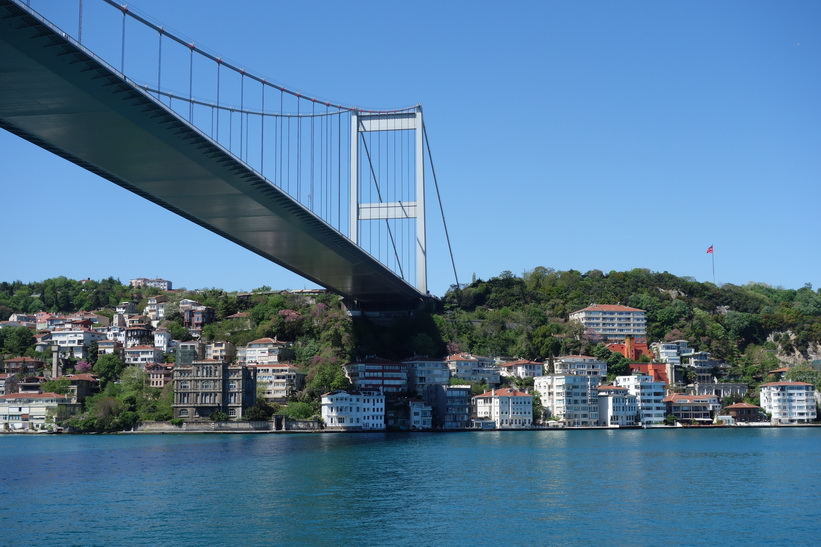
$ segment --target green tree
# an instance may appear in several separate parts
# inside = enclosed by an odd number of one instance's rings
[[[116,354],[106,354],[99,357],[92,370],[98,377],[101,389],[105,389],[106,385],[110,382],[116,380],[124,369],[124,363]]]
[[[40,385],[40,389],[45,393],[54,393],[62,395],[68,394],[70,390],[70,380],[66,378],[59,378],[53,380],[47,381]]]

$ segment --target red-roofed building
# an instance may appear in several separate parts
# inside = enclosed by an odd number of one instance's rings
[[[581,322],[594,338],[605,340],[622,340],[628,336],[632,336],[636,342],[646,342],[646,320],[645,311],[638,309],[620,305],[610,305],[592,304],[587,307],[569,314],[569,320]]]
[[[736,423],[743,422],[747,423],[752,422],[766,422],[768,419],[762,408],[759,406],[748,403],[740,402],[728,406],[723,409],[722,414],[732,417]]]
[[[665,404],[667,416],[671,415],[675,416],[677,420],[682,421],[712,422],[713,418],[720,407],[718,397],[713,395],[691,395],[674,393],[666,396],[663,400]]]
[[[532,395],[510,388],[503,388],[489,391],[471,398],[475,418],[479,420],[490,420],[494,422],[497,429],[522,429],[532,427]]]
[[[654,358],[654,355],[646,342],[636,342],[632,337],[628,336],[621,342],[612,343],[607,345],[608,349],[614,352],[619,353],[627,359],[631,361],[637,361],[642,357],[646,357],[651,360]]]
[[[0,428],[8,430],[45,430],[58,413],[58,408],[63,407],[66,415],[80,410],[81,404],[71,404],[68,397],[54,393],[15,393],[0,396]]]
[[[664,363],[630,363],[629,366],[632,373],[639,372],[648,375],[656,382],[662,382],[666,385],[670,385],[670,380],[668,370],[668,365]]]
[[[6,359],[3,363],[4,367],[4,372],[11,374],[22,373],[30,374],[42,369],[45,367],[45,362],[40,360],[24,356],[10,359]]]

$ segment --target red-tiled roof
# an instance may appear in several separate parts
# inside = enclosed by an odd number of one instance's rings
[[[620,391],[625,391],[629,390],[625,387],[610,385],[601,385],[596,387],[600,391],[608,390],[607,391],[613,390]]]
[[[11,399],[33,399],[56,398],[67,399],[67,396],[61,395],[54,393],[48,392],[46,393],[17,393],[5,395],[0,396],[0,399],[6,400]]]
[[[770,386],[793,386],[797,385],[804,386],[812,386],[812,384],[801,382],[780,381],[778,382],[773,382],[761,384],[761,387]]]
[[[674,393],[666,396],[663,400],[665,402],[694,402],[697,400],[712,399],[717,401],[718,397],[715,395],[700,395],[680,394]]]
[[[521,365],[534,365],[543,366],[543,363],[539,362],[524,360],[519,360],[510,362],[502,363],[497,366],[504,367],[511,367]]]
[[[478,361],[478,359],[469,354],[456,354],[448,356],[447,361]]]
[[[735,403],[724,408],[727,409],[758,409],[762,407],[756,405],[744,402],[739,402],[741,403]]]

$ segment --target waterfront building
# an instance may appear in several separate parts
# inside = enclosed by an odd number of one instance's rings
[[[471,402],[472,394],[470,385],[440,385],[428,384],[425,400],[432,408],[433,424],[435,428],[449,430],[467,429],[471,425]]]
[[[273,363],[269,364],[248,364],[247,367],[256,370],[257,386],[262,389],[262,396],[267,402],[285,403],[290,396],[303,389],[306,375],[300,371],[296,366],[284,363]]]
[[[720,407],[718,397],[711,395],[695,395],[672,393],[663,399],[665,406],[667,415],[675,416],[677,420],[682,421],[713,422],[713,419]]]
[[[490,386],[497,386],[501,382],[499,369],[495,367],[491,359],[473,356],[469,354],[461,353],[448,356],[446,362],[450,372],[450,376],[456,378],[472,382],[485,383]]]
[[[360,359],[342,366],[345,374],[355,388],[360,389],[378,389],[389,398],[408,391],[407,367],[404,363],[371,356],[364,359]]]
[[[231,420],[242,418],[244,409],[256,403],[256,372],[242,365],[231,366],[224,361],[206,360],[195,360],[190,365],[182,366],[176,363],[173,370],[174,388],[174,418],[189,419],[206,419],[215,411],[225,412]]]
[[[539,393],[545,414],[554,420],[563,421],[567,427],[584,427],[598,425],[599,420],[598,387],[600,380],[599,375],[552,374],[534,378],[534,390]]]
[[[665,405],[663,401],[665,393],[663,382],[654,381],[651,376],[642,374],[636,374],[629,376],[619,376],[614,379],[614,385],[627,388],[630,394],[636,396],[638,413],[642,424],[655,424],[662,423],[666,417],[665,412]]]
[[[594,357],[581,355],[565,356],[556,357],[554,361],[555,374],[594,376],[604,378],[607,374],[607,363]]]
[[[723,409],[721,414],[731,417],[736,423],[742,422],[746,423],[755,422],[766,422],[768,419],[762,408],[759,406],[744,402],[740,402],[728,406]]]
[[[806,423],[815,420],[817,414],[816,409],[815,392],[813,384],[801,382],[780,381],[761,384],[760,389],[760,397],[761,405],[767,413],[770,413],[772,421],[778,423]]]
[[[321,416],[327,429],[346,430],[385,430],[385,397],[379,389],[358,389],[352,388],[345,390],[338,390],[321,395]]]
[[[72,404],[67,396],[51,393],[15,393],[0,396],[0,429],[17,431],[26,430],[46,430],[47,424],[52,423],[59,412],[58,408],[63,407],[63,413],[68,414],[79,410],[81,406]]]
[[[391,403],[386,406],[385,423],[387,429],[406,431],[413,431],[428,430],[432,429],[432,410],[431,406],[422,400],[417,398],[400,398]]]
[[[744,397],[748,391],[748,384],[740,382],[697,382],[697,383],[687,386],[686,391],[688,394],[699,395],[715,395],[720,400],[726,397],[735,396]]]
[[[450,376],[450,372],[445,359],[433,359],[415,357],[403,361],[407,368],[408,384],[409,391],[415,392],[417,396],[424,397],[428,385],[444,385],[448,384]]]
[[[610,385],[605,385],[597,387],[598,397],[598,404],[599,410],[598,425],[603,426],[615,427],[632,426],[636,424],[638,410],[635,396],[629,393],[628,388]]]
[[[236,353],[237,363],[256,364],[267,364],[283,362],[294,358],[294,353],[290,346],[290,344],[266,337],[249,342],[244,348],[239,348]]]
[[[581,322],[587,330],[595,339],[620,341],[631,335],[636,342],[646,342],[646,319],[644,310],[618,305],[608,305],[592,304],[587,307],[569,314],[569,320]]]
[[[537,377],[544,374],[544,363],[540,362],[525,360],[515,360],[517,361],[503,362],[498,365],[500,372],[502,376],[520,378],[520,379]]]
[[[472,398],[473,412],[474,417],[480,420],[489,420],[493,421],[497,429],[516,429],[531,428],[533,411],[532,402],[532,395],[511,388],[501,388],[492,390]]]

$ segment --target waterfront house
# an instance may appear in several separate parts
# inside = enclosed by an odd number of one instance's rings
[[[206,419],[215,411],[225,412],[231,420],[242,418],[244,409],[256,403],[256,371],[243,365],[230,366],[225,361],[207,360],[195,360],[189,365],[175,364],[173,371],[174,385],[174,418],[189,419]]]
[[[765,411],[771,414],[772,421],[778,423],[807,423],[816,419],[816,406],[814,385],[802,382],[780,381],[761,384],[760,389],[760,397],[761,405]]]
[[[753,404],[743,402],[739,402],[725,407],[722,411],[722,415],[730,416],[734,421],[736,423],[748,423],[765,422],[769,420],[761,407]]]
[[[598,425],[602,426],[615,427],[632,426],[636,424],[638,410],[635,396],[629,393],[628,388],[611,385],[603,385],[597,387],[599,412],[598,417]]]
[[[666,396],[663,400],[665,407],[666,414],[674,416],[679,421],[689,422],[691,421],[707,423],[711,423],[713,419],[720,407],[718,398],[714,395],[696,395],[672,393]]]
[[[58,409],[62,407],[65,414],[79,410],[80,406],[71,404],[68,397],[54,393],[41,393],[17,393],[0,396],[0,429],[17,431],[30,430],[36,431],[45,429],[59,413]]]
[[[598,387],[600,379],[598,375],[552,374],[534,378],[534,388],[540,395],[545,415],[555,420],[563,421],[566,426],[573,427],[584,427],[598,425],[599,420]]]
[[[489,420],[493,421],[497,429],[523,429],[532,427],[533,408],[532,403],[532,395],[517,390],[513,388],[502,388],[492,390],[476,396],[472,397],[473,417],[479,420]]]
[[[663,401],[665,393],[663,382],[654,381],[651,376],[642,374],[635,374],[630,376],[620,376],[616,377],[613,383],[614,385],[627,388],[630,394],[635,395],[637,402],[637,407],[641,423],[646,425],[663,423],[665,416],[665,404]]]
[[[435,428],[449,430],[458,430],[470,427],[471,421],[471,402],[472,394],[470,385],[446,385],[428,384],[425,396],[425,401],[432,406],[432,421]]]
[[[359,389],[351,388],[346,390],[338,390],[321,395],[321,416],[327,429],[345,431],[374,430],[385,430],[385,398],[379,389]]]

